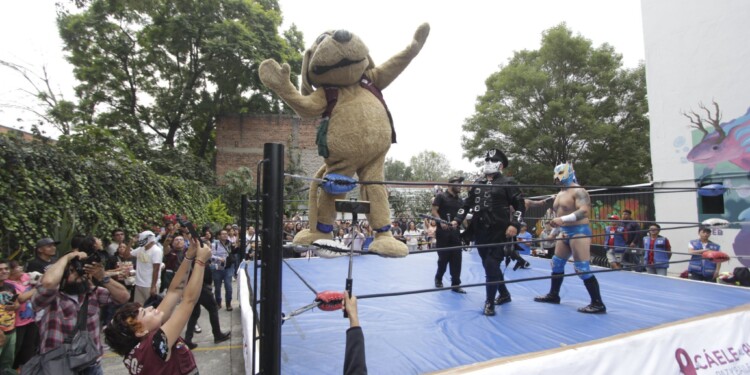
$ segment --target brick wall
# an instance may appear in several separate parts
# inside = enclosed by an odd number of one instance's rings
[[[312,176],[323,163],[323,158],[318,156],[315,138],[318,119],[304,120],[292,115],[235,115],[222,118],[218,122],[216,132],[216,144],[217,148],[216,163],[216,172],[220,182],[222,176],[228,171],[244,166],[250,168],[254,175],[257,169],[257,164],[263,157],[263,148],[265,143],[279,143],[284,145],[285,154],[284,169],[288,169],[290,148],[293,155],[300,155],[300,159],[303,175]]]

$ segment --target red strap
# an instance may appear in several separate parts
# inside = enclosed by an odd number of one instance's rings
[[[366,89],[372,93],[381,102],[385,109],[387,113],[391,127],[392,133],[392,143],[396,143],[396,134],[392,117],[387,105],[384,100],[381,90],[373,84],[371,80],[364,75],[360,78],[360,86]]]
[[[324,88],[326,96],[327,102],[327,106],[325,111],[322,116],[324,118],[330,118],[333,109],[337,103],[338,95],[338,87],[332,86],[326,86]]]
[[[396,143],[396,134],[392,116],[384,100],[381,90],[374,85],[370,79],[363,75],[360,80],[360,86],[371,92],[381,103],[384,107],[387,113],[391,127],[392,133],[392,143]],[[322,118],[330,118],[334,108],[337,103],[338,95],[338,87],[332,86],[324,86],[327,101],[327,105],[326,109],[322,115]]]

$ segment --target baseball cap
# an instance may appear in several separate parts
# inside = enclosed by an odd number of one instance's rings
[[[447,181],[450,183],[460,183],[464,181],[464,177],[458,176],[453,176]]]
[[[620,220],[620,217],[617,215],[610,215],[609,219],[616,220]]]
[[[56,241],[51,238],[43,238],[38,241],[37,240],[36,247],[34,247],[38,249],[38,248],[52,244],[58,245],[59,243],[60,245],[60,241]]]
[[[145,246],[151,242],[155,242],[155,234],[151,231],[147,230],[140,233],[138,238],[137,247],[141,247]]]

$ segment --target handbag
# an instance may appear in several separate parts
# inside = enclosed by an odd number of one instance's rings
[[[100,355],[98,348],[90,334],[86,328],[89,299],[89,295],[87,293],[85,300],[78,313],[76,325],[72,335],[68,335],[65,339],[62,346],[41,354],[37,354],[22,366],[21,375],[74,375],[96,363]]]

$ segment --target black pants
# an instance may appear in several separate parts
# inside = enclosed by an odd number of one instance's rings
[[[487,282],[502,281],[504,277],[500,266],[504,258],[504,252],[503,245],[498,246],[484,247],[477,248],[485,271]],[[491,228],[477,228],[475,235],[475,241],[476,245],[499,243],[507,242],[508,240],[505,236],[505,228]],[[500,296],[505,296],[510,294],[505,284],[488,284],[486,287],[486,301],[493,301],[499,290]]]
[[[201,305],[209,312],[209,319],[214,337],[215,338],[220,337],[222,333],[221,331],[219,318],[218,307],[210,287],[204,285],[201,290],[200,296],[188,321],[186,329],[185,338],[185,342],[191,342],[194,334],[195,327],[201,314]]]
[[[438,251],[437,271],[435,277],[436,280],[442,280],[448,266],[450,264],[451,286],[457,286],[461,284],[462,249],[455,249],[455,250]],[[458,230],[450,228],[446,230],[442,230],[439,226],[436,231],[436,247],[440,248],[460,246],[461,242]]]

